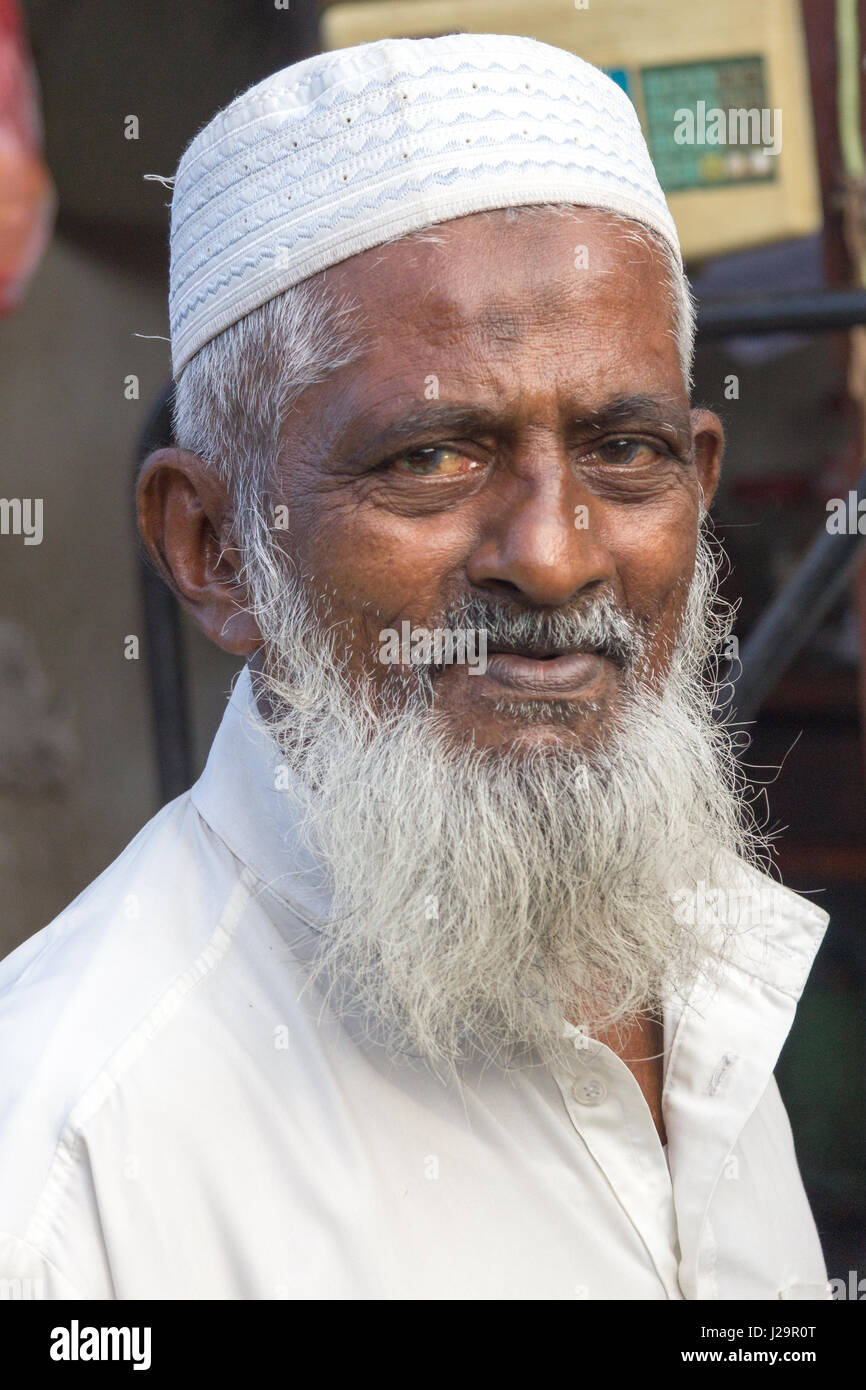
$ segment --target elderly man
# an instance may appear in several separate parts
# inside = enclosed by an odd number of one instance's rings
[[[157,815],[95,884],[3,967],[2,1033],[6,1070],[0,1199],[0,1276],[35,1281],[50,1298],[824,1299],[827,1275],[773,1071],[827,917],[766,875],[767,848],[750,816],[728,733],[713,720],[712,658],[728,629],[705,525],[724,445],[716,415],[688,404],[693,315],[676,235],[630,103],[613,81],[572,55],[527,38],[462,34],[379,42],[302,61],[240,96],[192,141],[173,182],[171,307],[177,446],[151,455],[140,474],[139,521],[152,560],[205,634],[246,661],[200,781]]]

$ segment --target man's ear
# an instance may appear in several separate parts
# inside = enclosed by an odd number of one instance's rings
[[[137,488],[138,527],[150,558],[199,628],[223,650],[249,657],[263,642],[257,625],[244,608],[246,594],[239,578],[240,557],[232,545],[232,509],[227,489],[197,455],[177,448],[162,448],[149,455],[141,467]]]
[[[702,408],[695,408],[690,411],[694,456],[698,479],[703,495],[705,509],[709,509],[718,485],[724,448],[724,430],[720,420],[713,412]]]

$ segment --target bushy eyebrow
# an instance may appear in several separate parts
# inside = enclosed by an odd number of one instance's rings
[[[514,430],[513,418],[500,410],[483,407],[433,402],[423,408],[389,422],[382,430],[366,439],[342,461],[342,467],[352,469],[399,452],[402,447],[422,447],[425,440],[452,438],[472,438],[482,434],[504,436]],[[598,434],[618,429],[654,426],[676,440],[689,434],[689,411],[673,396],[636,394],[612,398],[594,409],[580,408],[569,417],[567,427],[570,433],[588,432]]]
[[[385,428],[364,441],[345,461],[345,467],[360,466],[381,457],[398,452],[401,446],[416,445],[419,440],[450,436],[469,437],[483,433],[490,434],[500,432],[504,426],[501,412],[475,406],[461,406],[433,403],[426,407],[391,421]]]
[[[690,421],[688,408],[675,398],[663,395],[636,394],[614,398],[595,410],[585,411],[581,420],[576,420],[575,424],[601,431],[618,428],[633,427],[641,423],[652,424],[677,434],[688,434]]]

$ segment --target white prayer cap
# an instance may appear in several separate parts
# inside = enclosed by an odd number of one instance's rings
[[[315,55],[277,72],[239,96],[196,136],[182,156],[174,182],[171,219],[170,315],[174,377],[205,342],[274,296],[316,272],[403,233],[482,210],[552,201],[602,208],[631,217],[660,233],[680,256],[677,234],[630,100],[613,80],[572,53],[527,37],[462,32],[433,38],[387,39]]]

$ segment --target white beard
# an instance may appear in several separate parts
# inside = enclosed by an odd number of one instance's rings
[[[263,688],[272,705],[267,727],[294,776],[290,793],[311,849],[324,866],[333,895],[330,919],[311,976],[327,986],[331,1008],[353,1017],[394,1055],[421,1056],[439,1072],[451,1073],[470,1055],[510,1066],[524,1053],[549,1062],[561,1054],[564,1016],[594,1036],[652,1007],[725,959],[725,943],[675,919],[671,894],[718,878],[720,862],[731,853],[755,864],[761,844],[740,787],[730,735],[712,718],[712,684],[705,676],[706,662],[730,623],[716,604],[715,561],[703,532],[681,631],[662,693],[649,690],[637,659],[625,680],[625,700],[602,748],[567,739],[543,749],[480,750],[448,741],[431,708],[427,673],[401,680],[384,710],[365,683],[347,675],[334,655],[332,638],[279,551],[261,549],[248,559],[247,576],[267,658]],[[589,620],[626,624],[638,644],[635,622],[603,603],[585,609]]]

